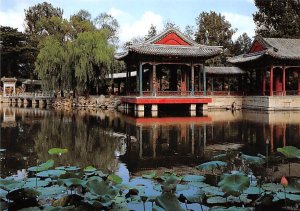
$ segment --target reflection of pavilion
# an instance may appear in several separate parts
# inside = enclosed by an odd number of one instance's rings
[[[212,121],[210,117],[176,117],[154,118],[140,118],[126,117],[125,120],[128,128],[132,126],[135,128],[135,133],[136,141],[134,142],[128,140],[127,145],[128,146],[126,154],[122,158],[129,162],[129,166],[134,166],[138,168],[142,166],[144,168],[152,168],[156,166],[170,166],[175,162],[181,164],[189,164],[193,162],[197,163],[197,158],[203,156],[206,143],[206,124]],[[133,164],[132,162],[137,162]]]

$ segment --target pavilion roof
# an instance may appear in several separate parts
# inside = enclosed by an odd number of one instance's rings
[[[231,75],[246,74],[246,71],[245,71],[238,67],[215,67],[205,66],[205,71],[207,74],[216,75]]]
[[[219,55],[222,51],[222,46],[211,46],[201,45],[197,43],[174,28],[170,28],[158,35],[153,37],[146,41],[138,44],[134,44],[130,45],[126,51],[115,55],[116,59],[122,60],[131,54],[136,54],[154,56],[169,56],[182,57],[205,58],[210,58]],[[173,43],[169,43],[167,44],[162,42],[163,39],[171,35],[171,34],[180,40],[178,42],[174,41]]]
[[[260,43],[263,49],[259,51],[255,52],[251,52],[237,56],[229,58],[228,57],[228,62],[235,64],[240,64],[255,61],[266,58],[274,58],[272,59],[287,61],[285,60],[294,61],[300,61],[300,39],[275,38],[264,38],[260,36],[257,36],[254,41],[253,43],[257,42]]]

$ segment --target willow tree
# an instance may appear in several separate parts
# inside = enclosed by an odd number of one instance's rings
[[[65,55],[65,51],[59,40],[52,36],[47,36],[40,45],[41,49],[37,57],[37,59],[35,63],[35,69],[38,76],[43,82],[43,89],[50,90],[61,90],[63,87],[62,70],[65,60],[64,62]]]
[[[100,85],[104,84],[105,76],[113,70],[111,70],[114,58],[114,54],[115,48],[108,41],[110,34],[109,30],[103,29],[102,30],[91,32],[86,32],[78,34],[78,38],[72,42],[70,52],[71,59],[74,63],[75,76],[78,90],[84,93],[89,93],[92,88],[96,88],[97,94]]]

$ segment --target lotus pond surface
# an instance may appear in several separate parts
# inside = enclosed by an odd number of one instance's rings
[[[294,209],[298,209],[300,200],[300,112],[278,112],[268,113],[253,111],[213,111],[194,117],[188,117],[183,114],[173,117],[162,114],[156,118],[147,117],[137,118],[112,111],[92,110],[83,109],[67,112],[34,108],[23,108],[3,107],[1,111],[1,179],[0,184],[1,208],[11,210],[26,208],[30,210],[75,210],[210,210],[225,210]]]

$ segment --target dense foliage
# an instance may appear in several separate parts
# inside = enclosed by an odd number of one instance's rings
[[[259,11],[253,14],[253,18],[256,25],[256,33],[264,37],[273,37],[296,38],[300,38],[300,0],[255,0],[255,4]]]

